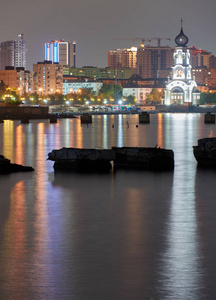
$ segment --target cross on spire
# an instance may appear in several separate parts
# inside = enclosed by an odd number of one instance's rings
[[[183,27],[183,18],[181,18],[181,30]]]

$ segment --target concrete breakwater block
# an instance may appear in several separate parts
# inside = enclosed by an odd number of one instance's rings
[[[21,119],[21,123],[24,124],[29,124],[29,118],[25,117]]]
[[[96,149],[91,149],[69,148],[62,148],[58,150],[54,150],[48,154],[48,160],[54,161],[54,170],[67,170],[85,172],[106,172],[111,170],[112,166],[111,161],[115,160],[115,152],[110,149],[104,149],[100,150]]]
[[[53,123],[57,123],[57,117],[51,117],[50,119],[50,123],[55,124]]]
[[[83,115],[81,115],[81,123],[86,123],[84,124],[89,123],[87,124],[92,123],[92,116],[91,115],[87,113],[83,113]]]
[[[174,154],[173,150],[163,149],[155,147],[156,148],[146,147],[124,147],[120,148],[116,147],[112,147],[112,150],[114,150],[116,155],[116,159],[114,161],[114,167],[117,168],[144,169],[151,170],[174,170]]]
[[[171,150],[163,149],[159,148],[125,147],[120,148],[116,147],[112,147],[112,149],[104,149],[100,150],[96,149],[63,148],[58,150],[54,150],[48,154],[48,160],[54,161],[54,170],[60,170],[90,171],[109,171],[111,168],[111,161],[114,161],[114,168],[123,168],[147,170],[159,170],[163,171],[168,170],[174,170],[174,152]]]
[[[139,116],[139,123],[150,123],[150,115],[146,112],[142,112]]]
[[[207,112],[204,116],[204,123],[208,124],[212,124],[213,123],[214,125],[215,121],[215,114],[211,114],[211,112]]]
[[[0,174],[7,174],[15,172],[23,172],[34,171],[34,169],[32,167],[28,166],[24,166],[17,164],[15,164],[11,163],[9,159],[7,159],[2,155],[0,155]]]
[[[198,144],[197,146],[193,146],[193,152],[194,156],[197,161],[199,166],[212,167],[216,168],[216,137],[211,137],[213,138],[206,138],[200,139],[198,140]]]

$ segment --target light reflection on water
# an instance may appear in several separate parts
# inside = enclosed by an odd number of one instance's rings
[[[51,124],[47,121],[35,120],[28,125],[21,125],[19,121],[7,121],[0,125],[0,152],[14,162],[34,166],[35,173],[19,173],[0,177],[0,184],[2,199],[0,203],[0,289],[1,299],[149,299],[213,299],[216,292],[214,281],[216,277],[215,253],[216,247],[214,230],[215,226],[215,192],[214,187],[216,172],[197,169],[191,146],[197,144],[197,139],[208,136],[215,136],[215,125],[203,125],[203,115],[195,114],[160,114],[151,116],[151,124],[138,125],[138,115],[93,116],[93,125],[81,125],[79,119],[62,119],[56,124]],[[109,148],[113,146],[132,146],[156,146],[173,149],[175,154],[175,172],[162,173],[125,171],[101,175],[93,174],[53,173],[53,162],[46,161],[48,152],[62,147]]]

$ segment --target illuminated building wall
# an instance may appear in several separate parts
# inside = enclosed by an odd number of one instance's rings
[[[137,47],[133,47],[129,49],[120,49],[112,50],[108,51],[108,67],[111,68],[134,68],[135,70],[137,63]]]
[[[102,82],[98,82],[91,80],[71,80],[69,76],[64,76],[63,79],[63,94],[65,95],[69,93],[76,93],[81,89],[86,89],[84,88],[92,89],[96,96],[103,85],[103,83]]]
[[[24,93],[28,93],[26,94],[33,92],[33,72],[29,71],[25,71],[24,68],[17,68],[16,70],[12,67],[6,67],[6,70],[0,70],[0,81],[2,80],[9,88],[13,88],[17,90],[21,96]]]
[[[143,104],[145,103],[147,94],[151,93],[152,91],[152,87],[126,87],[128,88],[123,88],[122,93],[123,97],[127,97],[131,95],[135,97],[137,101],[137,104]]]
[[[193,78],[195,79],[196,83],[200,85],[204,85],[209,86],[210,82],[210,76],[211,78],[210,74],[209,69],[208,69],[205,67],[196,67],[198,68],[193,68],[192,70]]]
[[[42,95],[52,94],[57,92],[62,93],[63,91],[63,69],[61,65],[59,64],[54,64],[50,61],[44,61],[33,65],[34,77],[34,91]]]
[[[76,67],[76,44],[75,40],[73,43],[66,42],[62,39],[60,40],[52,41],[48,43],[45,43],[45,60],[50,61],[54,63],[58,63],[61,65],[71,67]]]

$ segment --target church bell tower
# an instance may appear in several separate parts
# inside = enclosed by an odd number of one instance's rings
[[[179,35],[175,39],[176,46],[174,53],[174,64],[172,68],[172,78],[168,82],[165,92],[165,104],[168,105],[174,104],[185,105],[193,105],[191,104],[197,105],[199,102],[200,96],[199,92],[196,88],[196,82],[192,79],[192,75],[190,61],[190,54],[189,50],[187,46],[188,41],[188,37],[183,33],[182,19],[181,22],[181,29]]]

